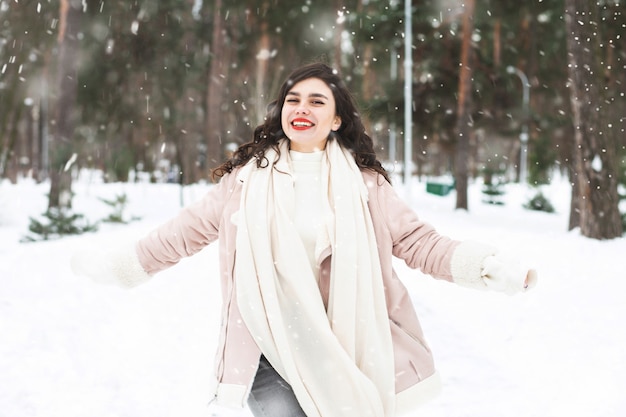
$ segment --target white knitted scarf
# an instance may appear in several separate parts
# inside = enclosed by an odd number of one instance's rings
[[[322,187],[325,225],[318,239],[318,256],[329,244],[332,250],[328,311],[324,306],[318,285],[294,223],[294,187],[287,139],[280,142],[280,158],[271,148],[265,154],[270,163],[268,167],[258,168],[254,159],[241,169],[238,177],[243,183],[240,210],[237,216],[236,281],[239,308],[246,324],[261,350],[283,378],[290,383],[301,406],[308,417],[392,417],[395,409],[394,360],[381,271],[372,221],[367,205],[367,188],[352,155],[338,144],[336,140],[329,139],[322,163]]]

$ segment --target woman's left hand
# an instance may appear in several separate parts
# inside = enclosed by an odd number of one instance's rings
[[[495,254],[485,258],[482,266],[481,277],[487,288],[505,293],[511,295],[519,292],[523,292],[537,285],[538,275],[537,270],[523,266],[518,260],[499,254]]]

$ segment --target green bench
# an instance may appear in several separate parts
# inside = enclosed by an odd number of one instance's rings
[[[426,182],[426,191],[429,193],[440,196],[445,196],[451,192],[455,187],[455,182],[453,181],[434,180],[430,180]]]

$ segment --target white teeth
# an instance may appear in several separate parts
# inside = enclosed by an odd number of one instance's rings
[[[294,127],[295,126],[304,127],[309,127],[313,125],[310,123],[305,122],[301,122],[297,121],[299,122],[293,122]]]

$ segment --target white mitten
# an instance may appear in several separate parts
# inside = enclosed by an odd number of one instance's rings
[[[537,271],[524,266],[514,258],[499,254],[488,256],[484,259],[481,272],[481,276],[487,288],[505,293],[511,295],[528,290],[536,285],[538,277]]]
[[[98,283],[103,284],[115,285],[128,288],[138,285],[143,282],[147,281],[150,277],[143,269],[139,261],[133,245],[127,244],[123,245],[111,245],[115,248],[111,249],[102,247],[98,248],[83,248],[76,251],[71,258],[70,262],[73,272],[78,275],[87,277]]]

